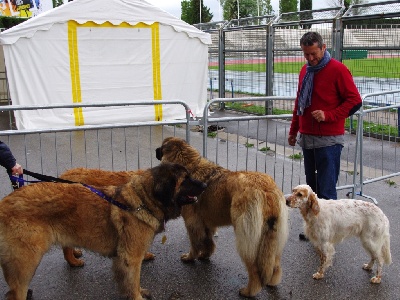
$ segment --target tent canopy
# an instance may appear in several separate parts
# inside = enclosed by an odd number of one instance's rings
[[[211,42],[210,35],[201,31],[143,0],[75,0],[33,18],[0,34],[0,42],[3,46],[12,102],[16,105],[90,103],[153,100],[183,100],[189,105],[194,114],[201,114],[207,98],[207,82],[208,46]],[[179,106],[154,105],[149,106],[40,110],[36,111],[15,111],[17,125],[18,129],[76,126],[87,124],[103,124],[139,121],[176,119],[185,117],[185,111]]]

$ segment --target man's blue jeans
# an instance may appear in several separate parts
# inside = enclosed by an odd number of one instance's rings
[[[337,199],[336,185],[338,180],[340,169],[340,157],[343,146],[337,143],[336,145],[312,149],[303,149],[305,174],[306,176],[306,182],[318,196],[318,198],[327,199]]]

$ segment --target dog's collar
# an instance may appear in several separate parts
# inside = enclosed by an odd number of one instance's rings
[[[163,219],[159,220],[149,208],[143,204],[141,204],[136,208],[132,209],[133,212],[137,213],[136,216],[141,220],[153,228],[153,230],[158,232],[159,231],[163,230],[165,222],[165,220]],[[149,215],[151,218],[150,220],[148,217]]]
[[[153,230],[157,232],[161,231],[160,228],[163,229],[163,224],[165,223],[164,218],[164,214],[163,210],[155,205],[155,208],[151,209],[143,201],[143,199],[147,199],[149,194],[141,182],[136,182],[139,183],[135,185],[135,191],[138,196],[137,201],[133,204],[132,211],[138,219],[149,225]],[[156,209],[160,209],[161,214],[157,213]],[[133,179],[134,182],[138,181],[138,179]]]
[[[140,204],[137,208],[133,209],[134,212],[138,212],[142,210],[145,210],[147,212],[151,215],[158,220],[158,219],[148,207],[143,204]]]

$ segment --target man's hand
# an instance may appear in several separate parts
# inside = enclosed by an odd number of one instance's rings
[[[318,122],[326,121],[325,120],[325,116],[324,111],[320,110],[316,110],[311,112],[312,117]]]
[[[22,166],[17,163],[16,164],[12,169],[12,174],[15,175],[23,174],[23,170]]]
[[[291,146],[295,146],[296,144],[297,136],[295,135],[289,135],[288,140],[288,144]]]

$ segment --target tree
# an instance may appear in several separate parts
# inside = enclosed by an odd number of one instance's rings
[[[64,1],[62,0],[52,0],[53,6],[53,8],[57,7],[65,3],[62,2]]]
[[[210,8],[209,8],[205,6],[204,5],[202,0],[185,0],[181,1],[181,19],[189,24],[206,23],[211,21],[214,15],[210,12]],[[200,12],[200,4],[201,6],[201,15]],[[200,14],[201,16],[201,21],[200,18]]]
[[[273,14],[273,8],[272,10],[271,0],[220,0],[220,3],[223,9],[223,18],[226,20],[236,19],[240,18],[261,16]],[[238,3],[239,5],[239,13],[238,10]]]
[[[192,10],[191,9],[190,1],[188,0],[183,0],[181,3],[181,19],[186,22],[190,24],[194,24],[195,23],[191,21],[194,19],[194,14]]]
[[[227,20],[238,19],[238,11],[237,0],[224,0],[226,1],[222,1],[223,15],[223,19]]]
[[[260,9],[261,15],[270,15],[274,14],[274,11],[271,4],[271,0],[261,0],[261,7]]]
[[[308,10],[312,10],[312,0],[300,0],[300,11]]]
[[[311,10],[312,10],[312,0],[300,0],[300,11],[305,11],[300,13],[300,20],[309,20],[313,18]],[[311,24],[303,24],[301,27],[304,29],[309,29],[311,28]]]
[[[285,13],[293,12],[297,12],[298,1],[296,0],[280,0],[279,3],[279,10],[280,14]]]

